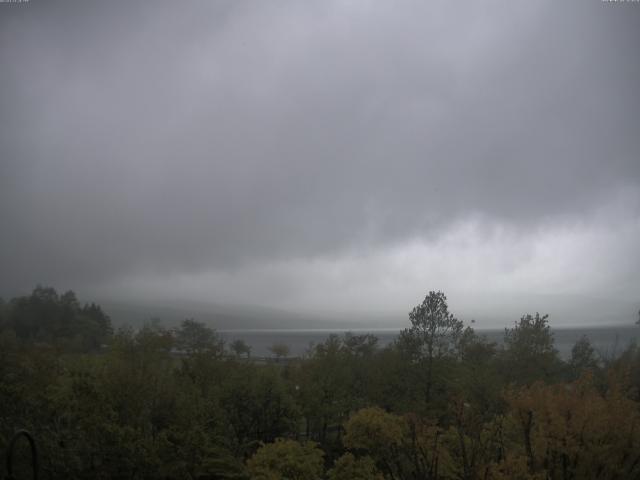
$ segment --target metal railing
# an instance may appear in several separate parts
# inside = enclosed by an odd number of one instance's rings
[[[7,475],[6,480],[17,480],[13,473],[13,456],[16,443],[21,436],[25,437],[29,443],[31,454],[31,463],[33,474],[33,479],[37,480],[38,476],[38,460],[36,444],[32,435],[27,430],[20,430],[15,433],[11,439],[7,450],[6,463]]]

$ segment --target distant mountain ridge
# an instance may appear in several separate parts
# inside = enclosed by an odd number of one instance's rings
[[[154,318],[158,318],[165,327],[177,326],[184,318],[193,318],[219,330],[239,330],[318,329],[331,330],[401,329],[409,326],[408,308],[395,314],[370,313],[319,314],[294,312],[276,308],[252,305],[234,305],[211,302],[179,299],[147,300],[132,300],[97,299],[116,327],[123,325],[140,326]],[[574,327],[579,326],[590,327],[620,325],[632,325],[638,318],[638,305],[628,301],[572,295],[516,295],[505,296],[498,301],[494,298],[478,297],[467,300],[466,308],[452,310],[457,317],[477,329],[500,329],[511,326],[525,313],[549,314],[550,325],[554,328]]]

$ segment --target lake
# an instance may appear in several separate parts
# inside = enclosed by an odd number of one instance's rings
[[[275,343],[282,343],[290,347],[290,356],[301,356],[305,354],[311,345],[321,343],[331,334],[341,335],[348,331],[358,334],[370,333],[378,337],[380,346],[385,346],[394,340],[399,333],[400,329],[340,330],[226,330],[220,332],[227,343],[237,339],[243,339],[251,348],[251,355],[260,357],[272,355],[268,348]],[[616,326],[596,327],[552,328],[556,347],[562,357],[566,359],[570,356],[572,347],[582,336],[586,336],[599,353],[607,355],[615,355],[620,353],[633,342],[637,341],[640,336],[640,327],[635,325],[618,325]],[[490,341],[501,343],[504,335],[504,329],[476,329],[477,334],[485,335]]]

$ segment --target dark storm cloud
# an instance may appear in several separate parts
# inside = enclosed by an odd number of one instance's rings
[[[416,238],[436,241],[457,222],[470,218],[527,231],[589,219],[596,209],[625,195],[629,200],[624,215],[637,222],[640,181],[640,62],[638,58],[640,11],[637,4],[608,4],[597,1],[495,2],[405,2],[190,2],[55,3],[32,0],[29,4],[0,4],[0,189],[2,289],[25,288],[39,281],[64,284],[106,282],[139,272],[152,275],[237,269],[254,262],[327,257],[374,248],[385,248]]]

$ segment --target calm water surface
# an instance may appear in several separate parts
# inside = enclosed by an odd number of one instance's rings
[[[351,331],[358,334],[369,333],[376,335],[379,339],[379,345],[384,346],[390,343],[397,337],[399,330],[393,329],[371,329],[371,330],[251,330],[225,331],[221,332],[227,342],[242,338],[252,349],[252,356],[270,356],[269,347],[275,343],[283,343],[290,347],[291,356],[300,356],[306,353],[311,345],[321,343],[331,334],[343,335],[346,331]],[[640,338],[640,326],[623,326],[594,327],[584,328],[552,328],[555,341],[555,345],[562,357],[569,358],[574,343],[585,335],[591,342],[598,352],[608,355],[619,354],[633,342]],[[484,335],[491,341],[501,344],[504,334],[504,329],[478,330],[477,334]]]

